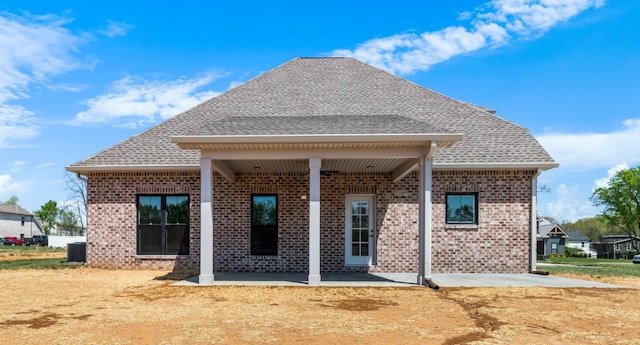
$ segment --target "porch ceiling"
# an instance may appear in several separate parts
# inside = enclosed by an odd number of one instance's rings
[[[384,172],[390,172],[408,161],[410,159],[379,159],[374,158],[370,159],[327,159],[322,161],[322,171],[332,171],[348,173],[361,172],[373,172],[377,173]],[[310,169],[308,160],[302,159],[293,159],[291,160],[232,160],[224,162],[235,172],[248,173],[267,172],[265,173],[284,172],[306,172]]]

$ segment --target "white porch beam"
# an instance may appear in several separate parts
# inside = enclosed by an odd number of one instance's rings
[[[413,171],[418,167],[419,160],[418,158],[414,158],[409,160],[403,164],[399,166],[392,171],[392,177],[393,183],[396,183],[407,175],[411,173]]]
[[[202,150],[202,157],[217,160],[268,160],[291,159],[308,159],[309,155],[322,159],[352,159],[355,157],[363,159],[372,158],[378,159],[383,158],[415,158],[425,154],[428,147],[422,146],[410,147],[364,148],[324,149],[319,148],[297,149],[228,149]]]
[[[216,160],[212,162],[212,166],[213,170],[217,172],[225,178],[230,182],[234,182],[235,180],[235,171],[232,170],[225,162],[217,160]]]
[[[309,212],[309,267],[308,284],[311,286],[319,286],[321,281],[320,268],[320,177],[321,159],[316,157],[314,158],[309,158],[309,167],[310,171],[309,175],[310,181]]]
[[[214,283],[213,264],[214,260],[213,255],[213,221],[212,202],[213,192],[212,187],[213,185],[212,160],[202,158],[200,162],[201,192],[200,213],[200,266],[199,285],[210,285]]]
[[[436,147],[436,143],[432,142],[431,148],[427,155],[419,157],[418,161],[419,173],[419,190],[420,194],[419,205],[419,260],[418,285],[425,285],[427,279],[431,281],[432,269],[432,181],[433,157]]]

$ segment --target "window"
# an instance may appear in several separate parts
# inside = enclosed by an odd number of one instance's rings
[[[627,251],[631,251],[632,247],[631,243],[627,243],[626,247]]]
[[[137,238],[137,251],[139,255],[189,255],[189,197],[185,195],[140,195],[138,198],[137,209],[138,213]]]
[[[446,224],[477,224],[478,222],[477,207],[478,209],[477,193],[451,193],[446,195]]]
[[[620,244],[615,244],[615,250],[618,251],[620,250]]]
[[[558,254],[558,244],[556,243],[551,243],[551,254]]]
[[[278,218],[277,207],[277,195],[252,195],[251,210],[251,255],[277,255],[278,233],[278,226],[277,222]]]

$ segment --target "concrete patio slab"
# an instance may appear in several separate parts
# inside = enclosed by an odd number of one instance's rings
[[[433,274],[433,281],[441,287],[540,287],[563,288],[630,288],[625,286],[582,280],[532,274],[467,274],[455,273],[453,274]],[[320,287],[406,287],[417,286],[417,273],[323,273]],[[213,286],[308,286],[307,273],[215,273]],[[197,276],[189,279],[174,283],[175,286],[199,286]]]

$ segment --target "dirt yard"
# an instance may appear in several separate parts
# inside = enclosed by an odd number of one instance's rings
[[[80,268],[76,269],[0,271],[0,290],[4,294],[0,309],[0,343],[5,344],[356,344],[640,344],[640,279],[614,279],[607,281],[635,287],[630,289],[477,288],[443,288],[439,291],[419,287],[399,288],[221,287],[176,287],[171,285],[178,277],[155,271],[111,271]]]

